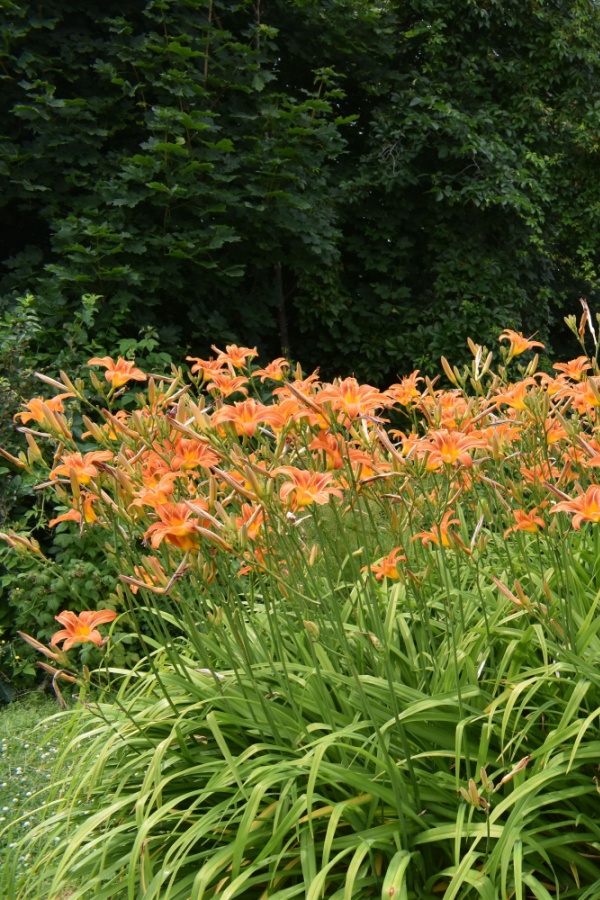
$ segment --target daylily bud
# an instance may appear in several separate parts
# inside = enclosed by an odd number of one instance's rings
[[[307,620],[303,620],[304,626],[314,640],[319,640],[320,631],[319,627],[313,621]]]

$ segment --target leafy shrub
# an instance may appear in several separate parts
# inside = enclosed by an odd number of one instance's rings
[[[31,466],[36,452],[15,429],[12,419],[16,414],[18,426],[23,430],[19,415],[27,398],[45,388],[48,394],[48,377],[63,368],[76,373],[93,352],[105,352],[94,333],[100,298],[88,295],[81,298],[81,309],[61,327],[62,350],[57,354],[52,351],[52,341],[41,324],[37,299],[32,294],[16,299],[0,323],[0,395],[5,413],[0,429],[0,444],[9,455],[22,459],[18,468],[0,457],[0,530],[29,530],[42,550],[39,554],[23,554],[24,545],[17,545],[21,553],[12,555],[4,542],[0,548],[0,697],[31,687],[35,680],[34,655],[19,642],[14,646],[15,631],[21,630],[33,633],[42,640],[50,638],[54,624],[54,615],[66,607],[79,610],[95,605],[100,597],[107,596],[115,586],[117,569],[107,561],[106,551],[97,544],[94,535],[76,536],[60,525],[56,532],[48,529],[48,521],[53,518],[54,501],[40,493],[32,494],[35,478]],[[159,350],[156,334],[147,330],[135,338],[123,339],[117,343],[119,352],[125,355],[137,353],[149,367],[168,365],[171,357]],[[84,430],[79,402],[71,403],[72,428],[79,436]],[[42,386],[35,376],[36,371],[46,379]]]
[[[5,872],[7,897],[37,897],[42,879],[53,876],[52,892],[69,889],[75,898],[276,898],[446,897],[595,898],[600,888],[596,718],[600,713],[597,624],[600,487],[594,478],[600,450],[600,375],[595,355],[556,365],[553,374],[538,373],[536,357],[512,373],[520,356],[540,343],[506,330],[507,347],[498,366],[485,348],[471,343],[473,364],[461,372],[443,361],[452,389],[439,389],[414,373],[383,392],[349,379],[327,385],[280,360],[261,370],[251,363],[255,351],[229,346],[212,360],[194,359],[190,382],[175,368],[170,377],[148,377],[128,360],[94,359],[107,378],[90,375],[104,407],[85,419],[91,435],[83,448],[71,438],[68,415],[39,409],[44,428],[62,443],[51,467],[35,462],[64,507],[60,519],[76,521],[118,565],[122,584],[109,601],[136,627],[145,657],[129,671],[115,663],[121,633],[117,624],[93,675],[53,646],[55,678],[78,679],[84,704],[73,720],[74,737],[63,758],[80,753],[44,823],[26,839],[38,849],[32,871],[24,882]],[[69,633],[80,643],[92,640],[83,620],[71,620]],[[135,406],[115,410],[135,378]],[[100,684],[111,688],[102,702],[85,701]],[[63,378],[83,402],[86,391]]]

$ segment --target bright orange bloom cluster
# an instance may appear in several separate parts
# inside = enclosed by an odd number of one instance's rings
[[[215,577],[215,556],[223,552],[235,558],[235,571],[243,578],[255,571],[285,570],[284,537],[295,534],[312,562],[320,550],[310,523],[321,517],[336,521],[352,512],[359,497],[369,511],[369,528],[376,532],[386,516],[394,528],[375,543],[395,548],[374,562],[367,547],[358,548],[362,570],[374,574],[368,581],[419,579],[437,550],[473,555],[486,543],[477,539],[495,531],[501,540],[540,545],[569,521],[548,513],[572,515],[572,528],[600,524],[600,370],[586,355],[554,366],[552,374],[536,372],[534,358],[513,382],[507,374],[511,359],[543,345],[508,329],[499,338],[510,345],[497,372],[492,371],[489,352],[473,343],[474,363],[462,373],[445,363],[444,371],[451,385],[446,388],[414,372],[384,391],[350,377],[326,383],[317,372],[306,375],[282,356],[259,368],[256,349],[231,344],[208,360],[190,356],[192,378],[148,376],[129,361],[107,357],[90,359],[90,366],[102,366],[111,388],[106,394],[106,409],[84,421],[88,430],[80,440],[73,438],[63,404],[75,394],[69,387],[48,400],[34,397],[18,415],[30,449],[25,462],[8,456],[15,465],[44,466],[30,422],[42,423],[57,448],[53,466],[41,475],[63,504],[50,525],[74,522],[82,529],[107,530],[157,554],[123,574],[133,590],[166,591],[179,565],[190,566],[203,584]],[[120,402],[121,388],[131,381],[144,383],[128,403]],[[98,378],[90,375],[99,394]]]

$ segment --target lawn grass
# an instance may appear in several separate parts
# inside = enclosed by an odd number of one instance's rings
[[[12,857],[16,840],[39,821],[39,813],[34,812],[42,805],[44,794],[50,787],[54,765],[59,748],[58,737],[51,724],[43,721],[60,710],[54,696],[38,693],[30,693],[23,698],[0,708],[0,869],[14,861]],[[27,869],[28,859],[26,854],[17,859],[17,870],[23,872]]]

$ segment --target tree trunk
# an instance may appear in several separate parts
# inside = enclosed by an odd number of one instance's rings
[[[288,357],[290,353],[288,324],[286,311],[285,298],[283,290],[282,266],[279,260],[274,266],[276,295],[277,295],[277,307],[279,334],[281,349],[281,353],[284,357]]]

